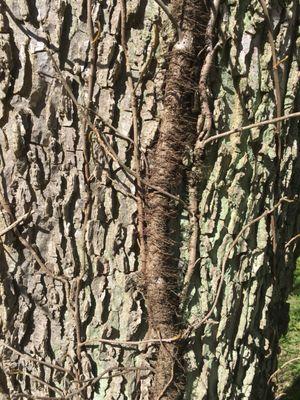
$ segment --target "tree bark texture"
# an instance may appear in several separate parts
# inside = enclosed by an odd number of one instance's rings
[[[297,121],[288,121],[280,126],[280,138],[282,145],[282,158],[278,163],[276,144],[276,126],[272,125],[233,135],[208,145],[204,159],[206,171],[200,188],[199,213],[200,226],[198,262],[189,292],[188,321],[201,320],[211,309],[219,283],[223,263],[226,257],[224,281],[219,299],[210,320],[199,328],[187,361],[189,368],[187,398],[208,399],[273,399],[273,391],[268,379],[277,366],[278,338],[287,330],[288,314],[287,295],[290,287],[294,265],[295,247],[284,247],[299,228],[298,213],[300,203],[284,204],[268,217],[261,219],[244,232],[233,249],[228,253],[233,242],[243,227],[266,210],[271,209],[283,195],[294,200],[299,194],[299,133]],[[268,25],[260,2],[236,1],[221,4],[220,13],[222,19],[218,26],[218,36],[224,40],[222,50],[218,52],[211,78],[211,98],[215,128],[219,132],[256,122],[276,116],[276,96],[274,86],[274,75],[276,66],[280,81],[281,113],[286,114],[299,109],[299,77],[297,77],[299,29],[297,17],[299,11],[297,2],[287,2],[284,7],[278,2],[267,2],[274,35],[277,59],[286,61],[274,66],[268,35]],[[275,229],[272,228],[272,215],[275,220]]]
[[[207,28],[206,5],[190,17],[191,26],[198,29],[196,46],[175,54],[180,41],[170,19],[154,0],[126,0],[126,38],[121,35],[122,1],[50,1],[0,0],[0,190],[3,196],[0,217],[0,231],[30,210],[31,214],[3,237],[0,249],[0,399],[13,399],[22,393],[36,399],[40,396],[97,399],[192,399],[272,399],[273,388],[266,383],[277,365],[278,340],[287,327],[288,308],[286,300],[291,283],[296,243],[286,248],[284,244],[299,231],[299,202],[282,202],[278,208],[239,235],[243,226],[277,204],[282,196],[293,200],[299,193],[299,140],[296,119],[235,134],[208,144],[199,158],[189,157],[197,138],[197,114],[191,112],[202,65],[194,61],[203,59],[208,49],[204,32]],[[274,65],[267,17],[260,1],[226,1],[221,3],[211,41],[217,46],[206,90],[209,106],[213,116],[212,134],[278,116],[278,95],[274,88],[274,72],[278,71],[282,114],[287,114],[299,108],[298,84],[299,37],[296,0],[280,1],[266,2],[279,65]],[[180,295],[189,258],[191,228],[186,208],[189,170],[192,169],[197,203],[197,263],[187,290],[187,301],[180,309]],[[135,122],[137,123],[146,220],[141,222],[136,200],[141,194],[129,169],[136,171],[134,139]],[[116,344],[113,340],[134,341],[179,335],[188,326],[196,326],[184,344]],[[184,35],[187,30],[184,5],[197,3],[175,1],[169,5]],[[141,239],[145,234],[147,251],[146,267],[141,267]],[[174,356],[185,372],[182,382],[174,377]],[[200,326],[199,322],[210,311],[221,283],[221,291],[210,318]],[[136,89],[137,122],[133,117],[133,94],[128,75]],[[158,187],[180,198],[181,204],[152,188]],[[178,133],[183,147],[169,148]],[[186,83],[183,101],[173,95]],[[99,376],[98,380],[84,387],[83,381]],[[282,158],[278,159],[278,136],[282,146]],[[153,233],[163,230],[169,242]],[[174,170],[166,169],[165,161],[173,163]],[[72,100],[68,88],[72,89],[77,105]],[[237,236],[237,244],[227,253]],[[100,135],[98,141],[92,124]],[[160,367],[167,370],[162,377]]]

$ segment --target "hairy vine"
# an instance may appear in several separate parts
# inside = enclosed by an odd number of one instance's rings
[[[181,30],[183,36],[174,44],[170,57],[166,78],[164,98],[164,110],[160,125],[160,134],[152,164],[150,179],[150,188],[147,198],[147,244],[148,254],[146,272],[146,298],[150,330],[162,338],[179,336],[182,326],[182,319],[180,313],[179,289],[180,285],[180,272],[177,261],[178,257],[179,240],[176,236],[179,213],[178,205],[165,196],[155,190],[151,190],[151,186],[157,186],[176,196],[181,195],[183,182],[183,158],[186,151],[195,141],[196,135],[196,118],[192,112],[194,96],[199,77],[196,66],[199,61],[197,57],[202,47],[201,37],[205,32],[204,27],[207,19],[204,3],[191,0],[185,2],[174,0],[172,5],[177,23]],[[165,343],[159,347],[151,399],[170,399],[181,398],[184,386],[183,360],[181,356],[182,350],[180,343]]]

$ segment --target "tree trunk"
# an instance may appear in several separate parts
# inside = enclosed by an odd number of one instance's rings
[[[206,7],[202,2],[173,0],[168,6],[174,18],[168,16],[157,0],[66,1],[62,2],[0,0],[0,90],[0,204],[0,232],[20,218],[18,224],[2,235],[0,250],[0,399],[26,397],[35,398],[136,399],[272,399],[274,387],[267,382],[277,366],[278,340],[287,327],[288,311],[286,300],[291,283],[296,242],[285,245],[298,231],[299,159],[299,141],[296,118],[240,132],[203,144],[211,135],[293,112],[299,108],[297,50],[297,1],[267,3],[263,1],[215,2]],[[189,53],[179,45],[190,28],[194,34],[195,46]],[[210,55],[212,63],[207,79],[204,72]],[[214,122],[210,128],[210,112]]]

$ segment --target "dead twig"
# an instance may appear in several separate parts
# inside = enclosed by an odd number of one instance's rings
[[[291,238],[285,245],[285,249],[286,249],[295,241],[300,238],[300,233],[296,235]]]
[[[139,85],[142,81],[144,76],[146,75],[148,71],[157,48],[159,44],[159,34],[158,21],[154,21],[153,25],[151,41],[150,46],[150,51],[148,56],[140,72],[139,78],[134,88],[134,92],[135,94],[137,90]]]
[[[173,25],[174,29],[175,29],[177,34],[177,38],[180,42],[181,38],[182,40],[183,34],[177,22],[172,13],[167,6],[163,1],[164,0],[154,0],[161,8],[165,13],[170,20]]]
[[[86,6],[87,8],[87,25],[90,44],[89,57],[89,63],[90,67],[88,79],[88,95],[86,109],[86,118],[83,119],[82,135],[83,157],[83,173],[85,186],[86,196],[83,210],[82,243],[83,263],[80,264],[79,276],[76,279],[76,286],[74,302],[74,314],[76,338],[76,353],[78,365],[78,370],[79,376],[82,372],[81,349],[80,345],[81,339],[80,301],[79,300],[81,281],[82,277],[85,272],[87,260],[87,247],[86,238],[87,226],[90,218],[92,207],[92,195],[89,178],[90,176],[90,169],[89,165],[90,161],[90,147],[88,127],[89,115],[88,110],[92,108],[97,58],[97,49],[98,39],[100,35],[100,23],[99,26],[97,38],[94,38],[94,30],[92,16],[92,0],[87,0]]]
[[[278,67],[278,61],[276,53],[276,49],[275,44],[273,28],[267,6],[265,0],[260,0],[267,22],[268,28],[268,39],[270,44],[272,56],[273,66],[273,71],[274,89],[276,108],[276,118],[280,117],[282,112],[282,103],[280,85]],[[280,137],[280,132],[281,126],[280,121],[277,121],[276,128],[276,138],[277,136],[276,142],[278,162],[279,164],[282,156],[281,140]]]
[[[59,394],[59,395],[63,395],[64,394],[62,390],[48,383],[32,374],[26,371],[17,370],[13,370],[9,372],[12,375],[17,375],[19,374],[29,376],[32,380],[37,382],[45,386],[52,391],[53,391]]]
[[[197,245],[199,229],[199,222],[197,216],[198,203],[197,198],[197,189],[195,184],[189,183],[189,193],[190,215],[190,219],[191,233],[189,243],[189,258],[187,270],[184,277],[183,287],[181,295],[182,309],[186,308],[185,307],[186,300],[190,281],[194,272],[195,267],[197,263],[196,259],[197,253]]]
[[[49,270],[42,259],[38,254],[37,252],[27,240],[23,238],[17,226],[13,227],[15,228],[12,228],[15,234],[20,242],[30,253],[39,266],[41,271],[46,274],[50,276],[54,279],[61,281],[62,283],[66,283],[67,281],[66,279],[60,276],[54,275],[51,270]],[[1,191],[0,192],[0,204],[5,213],[9,216],[10,221],[10,225],[17,221],[16,220],[12,212],[9,204],[4,197]]]
[[[153,368],[149,367],[112,367],[108,368],[99,375],[97,377],[86,380],[83,383],[87,383],[79,389],[68,394],[62,397],[54,397],[58,400],[62,400],[71,399],[75,396],[79,394],[90,386],[92,386],[102,379],[110,379],[116,376],[123,375],[127,373],[141,371],[153,371]],[[32,400],[49,400],[53,398],[48,396],[34,396],[24,393],[18,393],[14,394],[13,398],[18,398],[25,397]],[[119,372],[114,374],[109,373],[114,371],[119,369]],[[109,374],[108,376],[104,376],[105,374]],[[83,381],[78,381],[82,383]]]
[[[84,115],[83,114],[83,118],[87,118],[88,125],[95,135],[99,144],[104,150],[124,171],[128,175],[138,178],[138,174],[125,165],[115,152],[111,145],[108,142],[104,135],[101,136],[98,130],[94,124],[90,121],[91,120]],[[72,91],[72,90],[66,81],[55,60],[50,50],[48,48],[48,53],[52,61],[59,78],[63,86],[78,110],[85,110],[85,108],[79,104]],[[142,183],[155,191],[180,203],[188,210],[188,205],[178,196],[173,195],[170,193],[157,186],[150,184],[147,180],[141,179],[141,183]]]
[[[121,0],[121,42],[125,57],[125,64],[127,73],[127,77],[130,93],[131,91],[131,102],[132,118],[134,142],[134,152],[133,156],[134,162],[134,170],[136,174],[137,217],[137,228],[140,246],[140,251],[141,267],[142,271],[145,271],[146,265],[146,243],[144,231],[145,220],[144,213],[143,186],[141,178],[140,152],[139,147],[138,117],[137,98],[136,98],[130,63],[127,49],[126,36],[126,4],[125,0]]]
[[[1,231],[0,232],[0,236],[2,236],[9,232],[9,231],[13,229],[17,226],[22,222],[28,218],[32,213],[32,211],[30,211],[20,216],[22,217],[17,218],[14,222]]]
[[[9,345],[3,342],[0,343],[6,348],[17,354],[21,357],[26,358],[31,361],[39,364],[49,368],[57,370],[73,377],[74,379],[74,375],[73,372],[67,369],[56,364],[49,363],[38,359],[29,355],[25,353],[23,353]]]
[[[112,367],[108,368],[95,378],[91,378],[88,382],[79,389],[68,394],[63,397],[56,399],[63,400],[68,399],[72,399],[77,395],[84,391],[90,386],[92,386],[96,384],[99,380],[104,379],[104,375],[109,374],[114,371],[118,370],[124,374],[131,372],[135,372],[141,370],[148,370],[151,368],[141,367],[122,367],[116,366],[118,367]],[[105,377],[105,378],[109,378],[110,376],[109,377]]]
[[[81,346],[94,346],[104,344],[106,344],[114,346],[129,345],[136,346],[148,344],[150,345],[154,344],[169,343],[175,342],[181,340],[181,335],[176,335],[176,336],[169,338],[157,338],[149,339],[138,341],[123,340],[113,339],[112,340],[108,339],[98,339],[98,338],[94,340],[92,339],[85,341],[81,343]]]
[[[298,356],[294,358],[289,360],[286,362],[271,375],[268,380],[268,385],[271,382],[278,373],[288,365],[294,363],[296,361],[300,361],[300,356]]]
[[[195,322],[192,326],[188,328],[186,334],[183,336],[189,336],[192,331],[196,330],[208,320],[213,313],[218,302],[221,292],[224,280],[225,274],[225,268],[229,257],[232,251],[245,231],[253,225],[262,219],[273,213],[284,202],[291,203],[295,201],[295,199],[289,199],[283,196],[276,204],[276,205],[269,210],[267,210],[259,216],[255,218],[246,224],[244,226],[237,235],[230,246],[224,257],[221,268],[221,272],[216,293],[211,307],[208,313],[199,321]]]
[[[276,123],[276,122],[294,118],[299,118],[300,116],[300,112],[297,112],[289,114],[276,118],[274,118],[262,121],[245,126],[233,129],[216,135],[210,137],[201,142],[201,148],[204,148],[207,144],[211,142],[231,135],[237,133],[239,133],[255,128]]]

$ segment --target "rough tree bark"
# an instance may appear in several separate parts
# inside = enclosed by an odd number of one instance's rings
[[[299,110],[298,82],[299,40],[298,1],[215,1],[208,4],[191,0],[166,2],[173,16],[172,21],[155,0],[42,1],[0,0],[0,203],[0,231],[30,211],[18,225],[3,235],[0,250],[0,399],[31,398],[156,399],[272,399],[274,388],[267,381],[277,365],[278,340],[287,327],[288,315],[287,296],[291,283],[296,243],[284,246],[299,231],[299,141],[296,118],[253,129],[210,142],[203,148],[203,140],[217,133]],[[252,220],[274,207],[282,197],[293,199],[292,203],[284,201],[272,212],[251,225]],[[211,60],[208,77],[204,70]],[[247,222],[250,226],[239,234]]]

